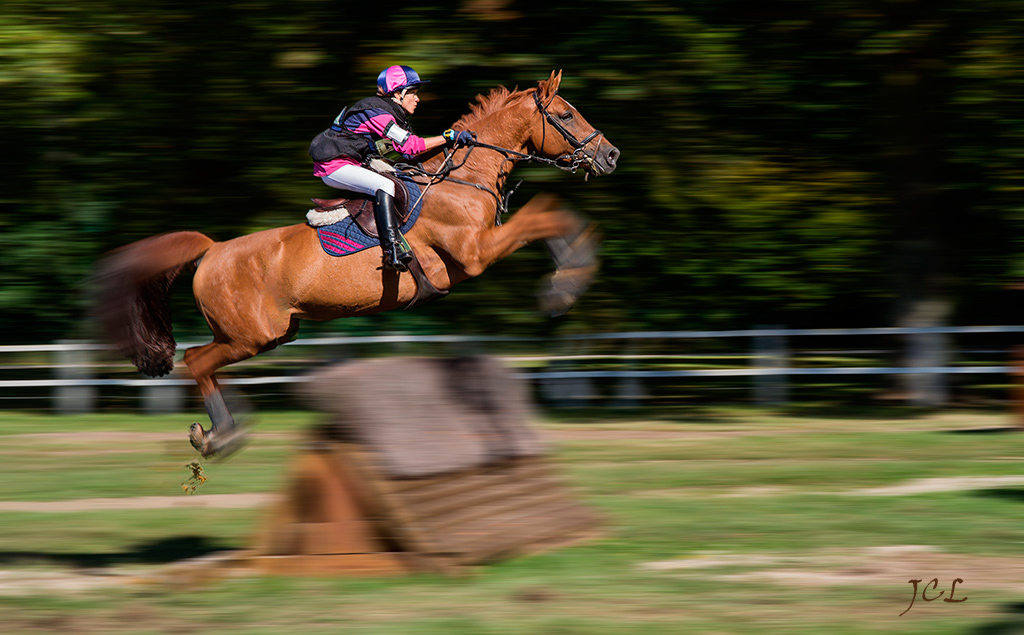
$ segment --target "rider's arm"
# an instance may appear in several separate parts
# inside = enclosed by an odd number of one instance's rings
[[[434,137],[424,138],[423,140],[425,147],[423,154],[442,146],[457,144],[465,144],[469,142],[462,139],[461,135],[470,135],[475,138],[475,133],[464,131],[454,131],[450,129],[443,135]],[[450,138],[448,135],[452,135]]]
[[[441,136],[423,138],[415,135],[400,126],[390,114],[382,113],[371,117],[361,128],[373,132],[382,137],[388,138],[392,140],[397,151],[408,156],[414,156],[433,150],[446,144],[446,140]]]
[[[401,132],[396,135],[397,123],[394,127],[385,134],[395,142],[395,149],[408,156],[415,156],[429,152],[447,144],[446,139],[440,135],[432,137],[422,138],[408,133],[408,138],[401,140],[395,138],[396,136],[401,137]]]
[[[423,140],[425,147],[424,152],[428,152],[437,148],[445,145],[446,141],[443,136],[438,135],[433,137],[424,138]]]

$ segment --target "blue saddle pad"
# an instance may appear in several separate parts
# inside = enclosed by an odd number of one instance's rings
[[[317,228],[320,243],[325,252],[332,256],[346,256],[373,247],[381,245],[379,239],[366,235],[350,216],[336,223]],[[407,177],[401,176],[408,192],[408,199],[413,206],[408,219],[399,229],[403,234],[409,231],[418,219],[422,206],[421,189],[418,184]]]

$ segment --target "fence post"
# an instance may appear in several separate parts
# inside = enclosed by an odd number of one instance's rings
[[[1011,361],[1012,366],[1011,377],[1012,382],[1011,389],[1011,402],[1013,410],[1015,423],[1016,427],[1024,430],[1024,346],[1018,345],[1012,348]]]
[[[61,347],[56,352],[56,375],[59,380],[70,380],[91,379],[94,371],[90,365],[91,359],[91,352],[83,347],[77,346],[83,343],[70,340],[61,340],[57,342]],[[89,413],[95,409],[97,390],[95,386],[72,386],[62,385],[55,388],[54,395],[54,405],[57,412],[63,415]]]
[[[641,405],[646,396],[642,381],[637,376],[623,376],[617,381],[613,402],[616,406],[626,408],[634,408]],[[628,371],[635,370],[638,366],[632,358],[638,351],[638,346],[635,340],[630,340],[625,349],[625,361],[623,370]]]
[[[789,357],[786,338],[781,335],[770,335],[756,334],[753,339],[753,349],[752,360],[754,368],[758,370],[773,369],[784,369],[789,367]],[[788,400],[788,376],[784,374],[754,374],[754,398],[756,403],[760,405],[778,405],[785,404]],[[782,327],[759,327],[759,329],[778,329]]]
[[[589,407],[597,396],[592,378],[586,377],[567,377],[565,378],[550,378],[542,381],[541,388],[543,396],[556,408]],[[548,370],[555,372],[563,371],[570,372],[576,370],[576,365],[573,359],[559,359],[549,362]],[[566,342],[562,343],[561,347],[569,356],[585,351],[588,345],[584,340],[578,343]]]
[[[948,364],[947,338],[945,333],[921,332],[913,332],[908,335],[905,365],[908,369],[923,368],[942,368]],[[914,406],[931,407],[944,406],[948,398],[948,387],[945,375],[940,373],[913,373],[905,375],[904,384],[908,393],[909,400]]]
[[[144,386],[142,390],[142,401],[143,411],[147,414],[170,414],[182,412],[185,395],[184,387],[176,382],[178,378],[176,371],[162,378],[154,378],[157,383],[152,383]]]

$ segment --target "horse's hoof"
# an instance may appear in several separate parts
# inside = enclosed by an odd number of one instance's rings
[[[596,274],[596,266],[560,270],[548,276],[542,284],[542,289],[538,294],[539,307],[541,312],[549,317],[558,317],[568,312],[591,284]]]
[[[246,440],[247,436],[244,430],[236,427],[226,434],[216,434],[213,430],[205,431],[199,423],[194,423],[190,426],[189,439],[192,446],[204,459],[216,456],[224,458],[232,454],[241,448]]]
[[[224,435],[211,435],[204,458],[216,455],[218,459],[223,459],[233,454],[242,448],[248,439],[248,436],[245,431],[239,428],[237,428]]]
[[[189,441],[193,448],[205,457],[206,441],[207,441],[206,434],[202,427],[199,423],[194,423],[190,425],[189,434]]]

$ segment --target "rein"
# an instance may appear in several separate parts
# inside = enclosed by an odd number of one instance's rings
[[[498,152],[504,156],[506,161],[517,160],[547,164],[574,173],[585,162],[593,166],[596,158],[586,152],[585,148],[594,138],[603,135],[600,131],[595,129],[581,141],[567,129],[545,108],[535,91],[533,97],[539,111],[546,123],[550,123],[575,150],[571,153],[564,154],[555,159],[551,159],[534,154],[529,154],[481,142],[475,139],[471,142],[471,146],[481,147]],[[546,124],[542,129],[542,137],[541,148],[543,149],[546,138]]]
[[[595,167],[595,157],[585,151],[585,147],[602,133],[595,128],[584,140],[579,140],[567,129],[545,108],[535,91],[533,97],[539,113],[543,116],[541,150],[544,146],[546,138],[546,124],[550,124],[575,150],[571,153],[566,153],[555,159],[551,159],[531,153],[524,153],[511,149],[485,143],[474,138],[467,146],[467,151],[462,161],[456,165],[452,159],[455,149],[447,153],[441,168],[438,172],[427,172],[421,165],[396,164],[396,168],[403,169],[417,175],[430,178],[427,188],[435,183],[446,180],[459,184],[470,186],[490,194],[496,200],[496,224],[501,225],[501,216],[508,212],[508,202],[510,197],[522,183],[522,179],[500,196],[495,190],[485,186],[453,177],[451,173],[459,169],[465,165],[476,146],[497,152],[504,157],[498,176],[499,181],[511,173],[504,170],[504,164],[520,160],[550,165],[562,170],[574,173],[585,163]]]

